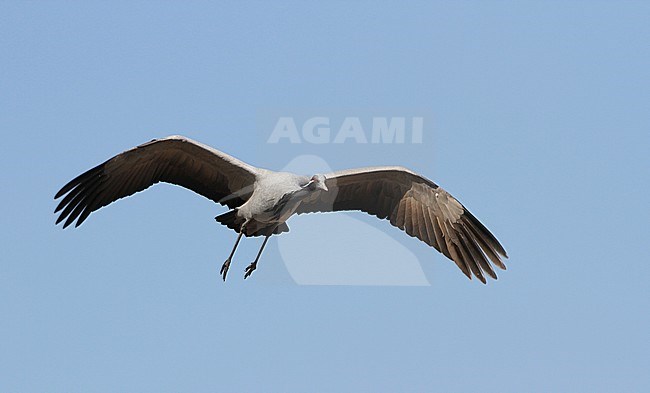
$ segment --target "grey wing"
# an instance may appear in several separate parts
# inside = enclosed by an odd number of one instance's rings
[[[65,220],[64,229],[77,219],[75,226],[79,226],[92,212],[117,200],[143,190],[160,181],[182,186],[219,203],[227,205],[231,208],[241,205],[250,196],[255,179],[260,170],[220,151],[181,136],[171,136],[166,138],[153,140],[121,153],[80,175],[68,183],[55,195],[55,200],[65,195],[54,212],[62,211],[55,224]]]
[[[374,215],[381,219],[389,219],[390,223],[438,250],[454,262],[469,279],[475,276],[486,284],[484,272],[496,280],[496,274],[489,261],[503,270],[507,269],[500,257],[508,258],[506,252],[499,242],[481,222],[477,219],[456,199],[435,183],[403,167],[373,167],[347,170],[324,175],[329,192],[320,191],[303,201],[298,209],[298,213],[358,210]]]

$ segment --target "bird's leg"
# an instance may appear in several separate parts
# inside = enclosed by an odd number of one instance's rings
[[[245,270],[245,272],[244,279],[248,278],[251,274],[256,268],[257,264],[258,261],[267,242],[271,235],[267,235],[269,236],[266,236],[260,249],[255,259]]]
[[[225,281],[227,273],[231,263],[231,261],[240,240],[244,232],[244,228],[242,227],[236,241],[234,246],[229,256],[222,266],[220,272],[224,281]]]

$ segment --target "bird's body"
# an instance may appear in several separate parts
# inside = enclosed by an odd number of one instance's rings
[[[76,220],[76,226],[80,225],[91,212],[161,181],[183,186],[232,209],[216,217],[217,221],[239,233],[235,246],[220,271],[225,280],[232,258],[242,236],[266,236],[263,244],[254,262],[247,267],[245,278],[254,270],[269,237],[289,230],[286,221],[294,214],[349,210],[360,210],[382,219],[388,219],[390,223],[435,248],[454,262],[470,278],[474,275],[485,283],[485,273],[496,279],[496,275],[489,262],[505,270],[501,257],[507,257],[506,252],[493,235],[457,200],[433,182],[403,167],[376,167],[345,170],[324,175],[317,174],[311,177],[253,167],[229,155],[184,137],[172,136],[143,144],[118,155],[72,180],[57,193],[55,199],[64,196],[54,212],[62,211],[56,223],[65,220],[64,228]]]
[[[302,187],[309,182],[309,177],[283,172],[270,172],[255,182],[254,186],[254,190],[249,200],[238,208],[238,215],[245,219],[253,219],[265,223],[284,223],[294,212],[300,202],[300,197],[303,191]],[[287,199],[285,195],[292,195],[294,198]]]

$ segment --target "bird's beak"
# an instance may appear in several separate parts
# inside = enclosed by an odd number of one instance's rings
[[[320,182],[318,185],[320,189],[325,190],[323,191],[328,191],[328,189],[324,182]]]

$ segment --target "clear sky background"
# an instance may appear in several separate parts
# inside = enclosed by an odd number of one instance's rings
[[[467,391],[510,392],[533,391],[650,391],[649,193],[650,189],[650,5],[646,2],[486,2],[374,3],[233,2],[232,6],[205,2],[4,2],[0,2],[0,213],[2,220],[0,275],[0,392],[146,391]],[[315,152],[333,168],[399,163],[427,175],[458,197],[501,239],[509,253],[508,270],[486,286],[464,277],[451,261],[384,222],[350,214],[394,239],[416,256],[431,286],[300,286],[291,279],[274,238],[251,279],[242,281],[243,269],[255,255],[260,239],[244,241],[225,285],[217,274],[236,236],[212,220],[226,209],[181,188],[160,185],[95,213],[78,229],[55,228],[53,195],[66,181],[117,153],[156,137],[182,133],[254,164],[281,169],[293,158],[282,146],[264,145],[259,117],[276,107],[298,116],[305,107],[328,113],[363,111],[425,113],[427,121],[423,146],[346,145],[342,155],[330,144]],[[295,230],[282,236],[304,250],[304,264],[310,264],[310,253],[341,249],[330,231],[318,231],[326,216],[295,217]],[[375,236],[357,236],[355,249],[343,249],[356,259],[373,252]]]

